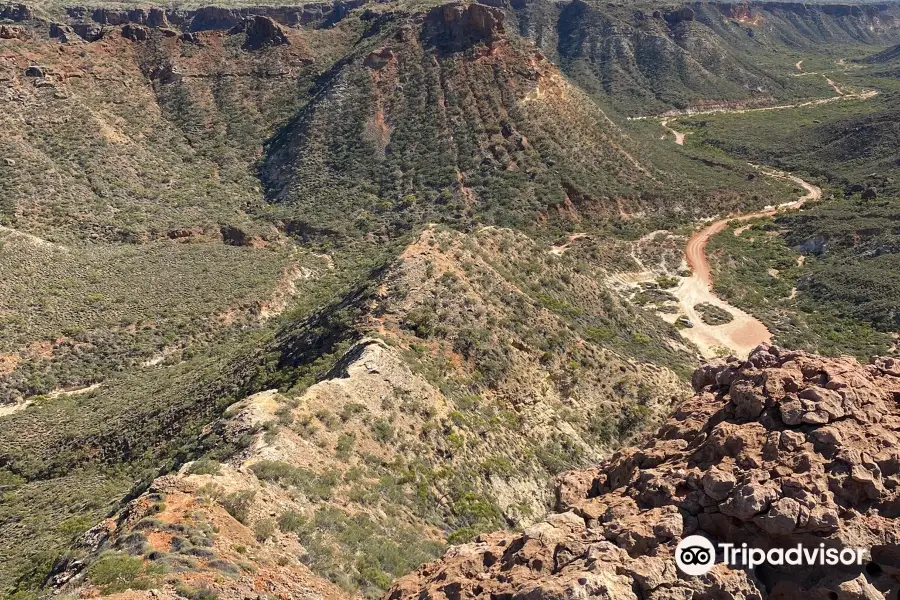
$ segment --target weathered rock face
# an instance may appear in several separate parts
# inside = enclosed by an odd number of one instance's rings
[[[145,41],[149,39],[150,33],[149,29],[144,26],[131,24],[127,24],[122,28],[121,33],[123,37],[132,41]]]
[[[501,39],[505,38],[504,13],[497,9],[477,4],[452,3],[437,7],[430,11],[427,17],[423,35],[429,43],[443,50],[452,52],[462,50],[479,43],[490,44]]]
[[[103,27],[96,23],[86,22],[84,23],[76,23],[71,26],[72,30],[81,38],[89,42],[97,41],[103,36]]]
[[[866,367],[849,358],[827,359],[764,345],[752,353],[748,361],[716,361],[696,371],[692,381],[697,394],[683,405],[645,446],[620,452],[591,472],[571,472],[559,478],[557,514],[517,535],[494,534],[450,550],[444,558],[395,583],[389,599],[484,597],[523,598],[574,598],[595,595],[610,599],[714,598],[779,599],[800,598],[861,599],[897,597],[900,560],[900,451],[897,431],[900,426],[900,365],[894,358],[875,359]],[[835,567],[758,567],[753,574],[718,564],[705,576],[693,578],[678,573],[672,553],[680,538],[696,534],[718,541],[764,548],[797,546],[871,548],[871,563],[843,570]]]
[[[207,6],[194,10],[150,8],[119,9],[72,6],[65,8],[69,17],[74,21],[83,22],[87,21],[103,25],[123,25],[128,23],[153,27],[167,27],[171,26],[190,31],[226,30],[239,25],[244,18],[254,16],[265,16],[285,26],[294,26],[323,21],[337,21],[352,9],[364,5],[368,0],[336,0],[330,3],[321,2],[287,6],[260,6],[235,9],[213,6]]]
[[[246,49],[257,49],[266,46],[288,44],[289,42],[285,34],[277,23],[268,17],[256,15],[244,19],[228,32],[232,34],[243,33],[246,35],[246,40],[243,46]]]
[[[0,25],[0,39],[26,39],[27,35],[24,30],[20,27],[7,25]]]
[[[684,6],[664,14],[664,19],[672,25],[685,21],[693,21],[695,17],[694,11],[689,6]]]
[[[29,7],[24,4],[5,4],[0,6],[0,19],[5,20],[9,20],[17,22],[26,21],[33,18],[33,12]]]

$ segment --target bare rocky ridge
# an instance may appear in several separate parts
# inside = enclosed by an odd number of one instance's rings
[[[712,598],[767,599],[813,598],[849,600],[896,597],[898,587],[898,491],[900,460],[897,442],[900,367],[895,359],[881,358],[864,367],[848,357],[829,359],[762,345],[745,361],[714,361],[693,373],[694,394],[644,446],[620,452],[594,470],[565,473],[558,481],[558,513],[518,534],[499,533],[479,537],[475,542],[451,549],[445,557],[396,582],[388,596],[391,600],[411,598],[576,598],[594,596],[613,599]],[[871,563],[859,569],[797,567],[781,570],[763,565],[751,573],[718,565],[704,577],[687,578],[676,570],[672,553],[679,540],[697,533],[715,540],[766,548],[796,546],[871,547]]]

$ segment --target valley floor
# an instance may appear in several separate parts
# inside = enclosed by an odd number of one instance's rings
[[[727,352],[746,357],[758,345],[772,342],[772,334],[759,319],[722,299],[712,291],[713,284],[711,270],[706,250],[711,238],[725,230],[729,223],[771,216],[786,211],[800,209],[806,202],[821,199],[822,192],[819,187],[790,173],[753,165],[766,176],[792,182],[802,187],[805,193],[795,201],[767,207],[762,210],[718,219],[695,231],[684,246],[684,259],[678,270],[683,274],[685,266],[690,272],[689,276],[680,277],[677,285],[666,290],[677,302],[678,311],[664,310],[659,315],[670,323],[684,323],[681,333],[684,338],[696,345],[703,357],[712,358]],[[626,286],[654,284],[661,277],[672,277],[671,269],[647,268],[638,256],[632,255],[642,270],[614,275],[613,281]],[[707,323],[699,308],[707,305],[718,307],[731,315],[731,320],[723,323]],[[669,232],[657,231],[637,241],[637,245],[651,241],[655,236]]]

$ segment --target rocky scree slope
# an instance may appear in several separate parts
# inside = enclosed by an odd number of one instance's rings
[[[712,362],[693,373],[694,397],[684,403],[645,445],[620,452],[594,469],[563,474],[558,481],[558,513],[518,534],[498,533],[479,537],[475,542],[451,549],[442,560],[425,566],[394,584],[387,598],[568,598],[595,595],[617,599],[696,598],[785,599],[803,597],[851,600],[895,597],[899,586],[897,491],[900,463],[897,443],[900,364],[894,359],[877,358],[864,367],[851,358],[828,358],[761,345],[744,363],[733,359]],[[680,539],[697,533],[715,540],[766,548],[797,545],[871,548],[871,562],[863,567],[842,570],[834,567],[758,568],[753,572],[730,570],[720,563],[704,576],[685,579],[676,569],[672,552]]]

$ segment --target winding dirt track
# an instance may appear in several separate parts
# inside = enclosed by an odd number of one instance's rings
[[[681,311],[695,326],[681,330],[683,336],[694,343],[705,357],[716,356],[722,349],[744,356],[759,344],[771,341],[771,334],[763,323],[751,315],[727,303],[713,294],[710,266],[706,253],[708,242],[715,235],[725,229],[730,221],[744,221],[760,217],[772,216],[782,209],[797,209],[806,202],[821,198],[821,189],[792,174],[768,168],[752,165],[765,175],[794,182],[807,192],[795,201],[776,206],[767,207],[762,211],[720,219],[694,233],[685,248],[685,259],[692,273],[690,277],[683,279],[677,288],[671,292],[678,298]],[[663,128],[674,135],[674,142],[679,145],[684,145],[685,135],[670,126],[679,116],[721,113],[742,113],[789,109],[813,106],[844,100],[868,100],[879,93],[875,90],[862,90],[849,93],[823,74],[827,82],[835,90],[836,96],[795,103],[763,107],[739,108],[722,106],[669,112],[655,117],[632,117],[633,121],[648,118],[658,119]],[[708,303],[726,310],[734,317],[731,322],[721,325],[706,325],[694,307],[701,303]],[[803,71],[803,59],[794,65],[801,74],[817,75]]]
[[[686,134],[678,131],[670,127],[669,126],[670,119],[663,119],[659,122],[663,128],[674,135],[674,140],[677,145],[684,145],[685,138]]]
[[[756,318],[719,298],[712,292],[711,271],[706,251],[709,240],[724,229],[732,221],[744,221],[760,217],[771,216],[783,209],[797,209],[806,202],[821,198],[821,189],[814,185],[788,173],[765,168],[757,167],[765,174],[776,178],[789,180],[803,187],[806,193],[795,201],[748,214],[720,219],[693,234],[685,249],[685,258],[692,272],[691,276],[683,280],[673,294],[678,298],[681,309],[695,327],[682,330],[682,334],[700,348],[702,355],[709,357],[714,356],[721,347],[745,357],[758,344],[771,342],[771,334],[764,324]],[[721,325],[706,325],[694,307],[701,303],[708,303],[728,311],[734,317],[731,322]]]
[[[761,211],[722,219],[693,234],[686,247],[685,254],[688,264],[694,275],[703,281],[707,285],[711,285],[710,268],[705,250],[710,238],[720,232],[732,221],[744,221],[756,218],[775,215],[779,209],[793,209],[801,207],[805,202],[820,199],[822,193],[820,188],[798,177],[785,172],[767,168],[757,167],[761,172],[772,177],[791,181],[803,187],[806,193],[796,201],[782,204],[776,207],[767,208]]]

